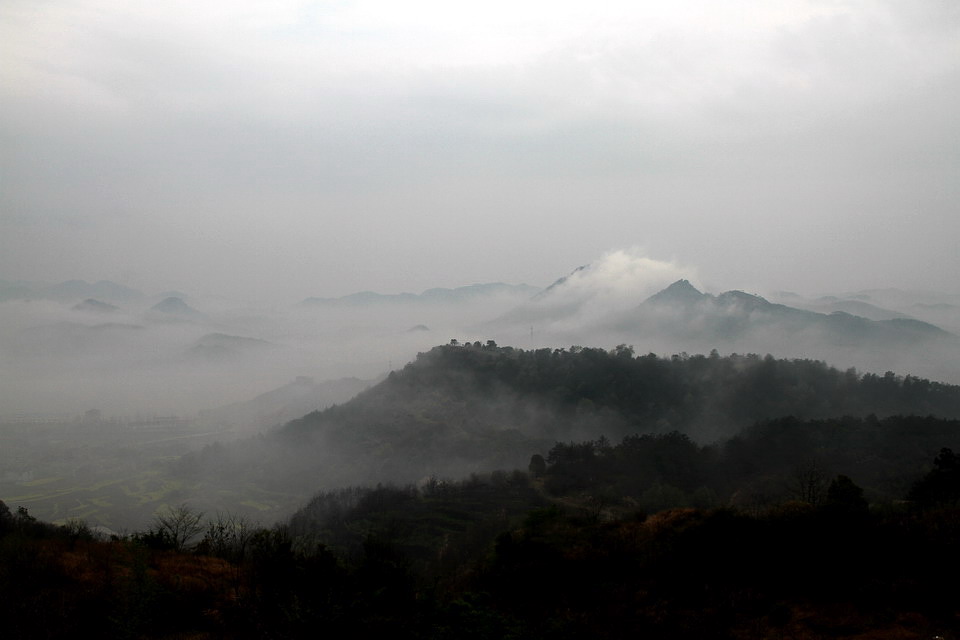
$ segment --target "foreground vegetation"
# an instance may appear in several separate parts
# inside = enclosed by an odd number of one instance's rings
[[[77,519],[59,527],[39,521],[20,505],[0,505],[0,612],[5,637],[211,638],[388,637],[397,638],[908,638],[957,637],[960,629],[960,456],[960,388],[907,377],[840,372],[821,363],[746,356],[636,357],[629,348],[524,351],[478,344],[439,347],[345,405],[295,420],[276,433],[233,446],[218,445],[151,467],[193,486],[209,484],[203,501],[165,501],[148,527],[106,537]],[[280,524],[264,527],[242,512],[210,510],[210,496],[242,496],[249,485],[261,496],[337,486],[317,493]],[[330,481],[374,477],[373,484]],[[694,440],[685,430],[718,435]]]
[[[803,476],[794,497],[761,507],[673,507],[647,513],[632,494],[611,492],[611,478],[625,488],[650,471],[642,465],[625,474],[621,455],[637,443],[627,440],[598,454],[596,442],[559,444],[548,462],[532,459],[530,471],[499,472],[455,482],[432,480],[421,486],[355,488],[320,493],[287,523],[264,529],[243,518],[220,514],[208,519],[185,505],[161,514],[149,530],[109,540],[98,539],[81,522],[59,527],[38,522],[23,509],[0,508],[0,609],[9,638],[54,638],[84,634],[120,638],[167,637],[220,638],[372,637],[381,634],[402,638],[809,638],[832,637],[912,638],[951,637],[960,630],[960,584],[950,578],[960,570],[960,457],[945,449],[899,504],[868,504],[861,489],[850,477]],[[669,469],[683,458],[684,438],[673,435],[656,439]],[[570,457],[573,450],[594,452],[593,456]],[[589,460],[593,473],[583,476],[583,460]]]

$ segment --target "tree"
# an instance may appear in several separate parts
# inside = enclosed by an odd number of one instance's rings
[[[200,524],[204,513],[194,510],[184,503],[175,507],[167,507],[165,512],[155,515],[154,526],[157,531],[168,538],[175,550],[182,551],[191,540],[205,528]]]
[[[943,448],[934,461],[935,468],[913,485],[907,497],[922,507],[929,507],[941,504],[952,504],[960,500],[960,457],[948,448]]]
[[[222,513],[218,512],[215,518],[207,523],[204,532],[204,537],[198,545],[197,550],[204,553],[224,558],[239,564],[246,555],[248,544],[258,527],[244,516],[230,513]]]
[[[627,345],[624,343],[620,343],[622,344],[617,345],[612,353],[616,356],[627,359],[632,359],[635,353],[633,345]]]
[[[542,477],[546,471],[547,467],[546,463],[542,455],[538,454],[534,454],[531,458],[528,468],[529,472],[535,477]]]
[[[23,506],[18,506],[16,514],[14,517],[14,524],[17,530],[24,532],[35,530],[38,524],[37,518],[30,515],[27,508]]]
[[[825,474],[818,460],[810,460],[794,468],[793,481],[790,490],[796,500],[818,506],[823,503],[828,487]]]
[[[848,476],[841,474],[831,481],[826,494],[826,508],[846,513],[863,513],[867,511],[869,505],[863,495],[863,489],[854,483]]]
[[[9,507],[0,499],[0,536],[8,529],[12,528],[14,522],[14,518],[10,511]]]

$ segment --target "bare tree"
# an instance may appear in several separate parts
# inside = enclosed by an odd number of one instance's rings
[[[206,524],[204,535],[199,547],[206,553],[228,559],[235,562],[240,562],[245,556],[248,544],[253,535],[259,527],[245,516],[236,514],[218,512],[215,518]]]
[[[812,459],[798,465],[794,470],[792,481],[789,487],[791,493],[795,499],[816,506],[821,505],[825,500],[828,487],[827,475],[817,459]]]
[[[202,512],[196,511],[184,503],[182,503],[176,507],[167,507],[165,511],[156,515],[154,521],[155,528],[169,538],[174,548],[178,551],[182,551],[193,538],[203,530],[201,520],[203,516]]]

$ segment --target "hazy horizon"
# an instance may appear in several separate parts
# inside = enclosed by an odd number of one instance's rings
[[[960,297],[943,293],[915,294],[889,289],[835,301],[803,296],[770,296],[770,310],[712,305],[709,295],[693,308],[644,309],[644,300],[682,278],[708,294],[723,294],[695,269],[649,258],[633,249],[605,252],[534,295],[527,287],[471,288],[471,296],[419,297],[365,299],[352,304],[291,300],[274,305],[173,291],[165,293],[185,295],[185,301],[158,303],[159,295],[120,300],[106,295],[104,306],[77,304],[96,287],[54,287],[48,295],[0,301],[0,418],[26,414],[78,414],[99,408],[105,416],[160,415],[190,416],[231,403],[244,402],[305,375],[320,381],[350,377],[371,380],[402,367],[420,352],[453,339],[497,343],[525,349],[579,345],[610,349],[622,342],[666,357],[679,352],[770,353],[778,357],[822,359],[832,366],[879,373],[886,371],[960,384],[955,363],[960,351]],[[829,316],[836,311],[874,319],[845,323]],[[936,325],[882,325],[894,317],[919,320]],[[122,297],[130,292],[106,288],[102,292]]]
[[[872,292],[950,298],[960,296],[960,286],[934,287],[920,280],[913,286],[895,286],[878,279],[861,287],[845,288],[841,286],[842,278],[816,283],[806,289],[781,286],[771,280],[769,286],[755,287],[706,275],[694,265],[682,265],[675,262],[658,260],[637,247],[610,249],[554,275],[548,282],[532,282],[517,278],[496,280],[491,278],[448,282],[423,286],[406,286],[401,283],[393,287],[360,286],[326,294],[307,287],[301,290],[290,289],[287,295],[257,295],[258,291],[237,289],[228,294],[206,286],[177,288],[167,287],[142,288],[116,277],[90,278],[64,272],[61,277],[52,279],[24,278],[0,278],[0,283],[26,286],[37,292],[71,283],[120,285],[137,293],[128,306],[142,310],[165,298],[202,299],[215,305],[252,305],[256,307],[277,309],[320,300],[346,299],[359,294],[374,294],[381,296],[421,295],[433,290],[455,290],[488,285],[504,285],[542,291],[577,272],[581,268],[605,263],[608,270],[611,258],[624,271],[614,275],[612,286],[633,293],[637,302],[679,280],[688,280],[703,293],[718,294],[728,291],[743,291],[770,299],[793,296],[809,300],[831,296],[846,297],[868,295]],[[79,302],[82,298],[59,294],[61,301]],[[38,296],[36,300],[55,299],[48,296]],[[100,296],[105,300],[113,300],[112,296]],[[96,295],[84,296],[98,300]]]
[[[874,366],[957,379],[945,352],[882,353],[873,347],[839,353],[816,331],[761,333],[714,345],[710,336],[689,343],[616,318],[681,277],[712,294],[736,289],[778,300],[779,292],[796,292],[819,312],[815,296],[873,289],[933,292],[930,297],[884,293],[852,311],[918,318],[957,333],[960,260],[960,7],[942,2],[784,0],[765,4],[695,0],[664,4],[497,1],[463,5],[417,0],[399,5],[381,0],[310,1],[132,4],[115,0],[68,0],[48,4],[9,0],[0,9],[0,281],[112,281],[141,291],[147,298],[106,315],[61,304],[0,303],[0,398],[6,410],[194,411],[248,398],[302,376],[372,378],[449,339],[492,339],[522,347],[612,346],[622,340],[659,353],[715,347],[834,358],[836,366]],[[545,287],[570,275],[561,295],[534,309],[522,295],[506,295],[461,307],[313,310],[298,305],[307,297],[334,298],[362,291],[392,294],[497,282]],[[176,319],[149,310],[160,292],[182,292],[197,313]]]
[[[420,0],[402,5],[374,0],[320,3],[306,1],[133,4],[111,0],[69,0],[51,4],[12,0],[0,7],[0,278],[8,280],[112,280],[150,293],[167,289],[273,302],[370,290],[387,293],[496,281],[545,285],[611,250],[630,247],[653,260],[696,270],[708,290],[827,292],[890,287],[958,292],[960,202],[960,11],[955,3],[872,0],[831,2],[717,3],[694,1],[667,4],[540,2],[457,5]]]

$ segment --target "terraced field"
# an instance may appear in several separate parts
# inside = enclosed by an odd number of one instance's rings
[[[243,513],[268,523],[273,522],[272,514],[291,497],[262,491],[253,486],[209,487],[174,477],[173,463],[183,454],[232,435],[228,432],[195,432],[188,426],[146,428],[114,423],[95,425],[59,423],[55,424],[0,424],[0,498],[12,509],[23,506],[34,516],[47,521],[61,523],[74,518],[121,533],[142,529],[149,526],[155,513],[165,506],[185,503],[205,512],[230,511]]]

